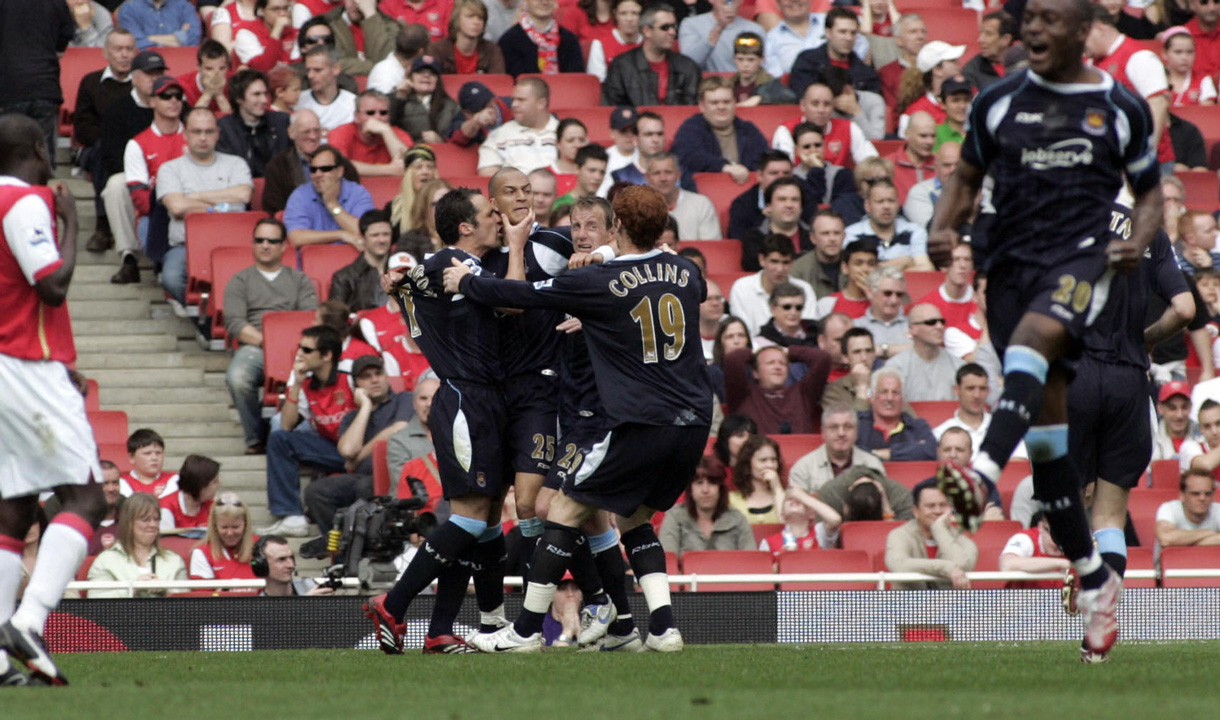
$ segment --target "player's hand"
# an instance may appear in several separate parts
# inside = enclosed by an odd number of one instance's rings
[[[960,234],[955,230],[938,230],[928,234],[928,255],[936,267],[946,267],[951,259],[951,252],[960,243]]]
[[[560,332],[567,334],[573,334],[582,330],[582,324],[579,318],[573,317],[569,317],[557,325],[555,329]]]
[[[592,253],[576,252],[569,258],[568,269],[575,269],[594,264],[594,257]]]
[[[76,202],[74,197],[68,189],[66,183],[61,183],[55,187],[54,193],[56,214],[64,225],[72,224],[77,225],[77,215]]]
[[[381,275],[381,284],[383,291],[388,296],[392,296],[404,276],[401,272],[388,272]]]
[[[501,214],[501,218],[505,242],[510,248],[523,248],[528,239],[536,217],[533,208],[517,223],[512,223],[507,215]]]
[[[83,398],[88,396],[88,385],[85,376],[76,370],[68,367],[67,372],[70,381]]]
[[[462,278],[472,273],[472,269],[455,258],[451,258],[452,267],[444,269],[443,280],[445,292],[452,294],[458,294]]]
[[[954,589],[963,590],[967,590],[971,588],[971,583],[965,572],[959,568],[955,568],[950,572],[949,579],[952,581]]]
[[[1112,240],[1107,246],[1107,252],[1110,267],[1123,274],[1127,274],[1137,269],[1142,256],[1141,248],[1135,241],[1127,240]],[[1207,256],[1206,251],[1202,253]]]
[[[365,389],[361,387],[357,387],[353,393],[354,400],[359,408],[363,409],[372,406],[372,400]]]

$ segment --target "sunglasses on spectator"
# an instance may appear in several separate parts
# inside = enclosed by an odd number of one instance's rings
[[[264,244],[268,243],[273,244],[281,244],[284,242],[284,238],[261,237],[253,237],[253,244]]]
[[[319,351],[316,347],[309,347],[301,345],[298,345],[298,350],[303,353],[308,354],[312,354]]]
[[[310,166],[310,170],[311,174],[318,173],[323,173],[332,171],[336,169],[340,165],[334,164],[329,165]]]
[[[898,297],[903,295],[903,291],[883,290],[878,292],[885,297]]]
[[[659,30],[665,32],[675,31],[677,29],[677,25],[674,23],[664,23],[666,24],[656,25],[652,27]]]
[[[389,109],[372,109],[362,111],[365,115],[370,116],[389,116]]]
[[[940,325],[942,326],[947,324],[945,318],[933,318],[927,320],[921,321],[917,321],[912,323],[913,325],[934,326]]]
[[[805,304],[800,304],[787,303],[785,304],[779,304],[779,308],[785,311],[789,311],[796,310],[803,311]]]
[[[163,100],[176,100],[180,101],[184,99],[184,94],[181,92],[169,92],[165,93],[157,94],[157,97]]]
[[[331,43],[333,40],[333,35],[328,35],[322,36],[312,36],[304,38],[303,44],[308,45],[327,43]]]

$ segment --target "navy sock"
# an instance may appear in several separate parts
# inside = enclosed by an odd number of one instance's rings
[[[610,601],[604,590],[603,582],[599,574],[586,536],[581,534],[575,547],[569,568],[575,581],[581,590],[583,604],[603,604]]]
[[[622,542],[627,552],[628,559],[637,579],[643,585],[643,580],[646,576],[660,574],[663,578],[666,574],[665,553],[650,523],[645,523],[622,535]],[[654,605],[649,596],[649,588],[644,586],[645,596],[649,601],[649,634],[658,635],[675,626],[672,605],[668,602]]]
[[[1121,577],[1125,575],[1127,560],[1127,551],[1125,534],[1122,529],[1110,527],[1095,529],[1093,536],[1104,563],[1110,567]]]
[[[1095,550],[1087,516],[1081,499],[1079,472],[1066,452],[1067,444],[1067,425],[1032,428],[1027,437],[1034,477],[1034,500],[1047,517],[1053,538],[1076,569],[1082,586],[1086,590],[1099,588],[1107,578],[1108,570]]]
[[[443,567],[453,564],[473,548],[481,531],[474,532],[461,526],[459,522],[474,525],[469,519],[454,515],[450,520],[439,526],[430,534],[401,577],[387,594],[385,607],[395,619],[401,621],[411,601],[439,576]]]
[[[974,469],[995,482],[1004,466],[1041,411],[1047,372],[1047,361],[1040,354],[1028,347],[1014,346],[1005,351],[1004,362],[1005,371],[1003,392],[995,410],[988,430],[975,457]]]
[[[476,598],[479,610],[484,613],[490,613],[500,608],[504,602],[504,585],[506,550],[503,532],[497,532],[494,537],[481,541],[475,546],[472,559],[474,564],[474,582]],[[480,624],[480,632],[490,632],[496,630],[496,626]],[[485,539],[489,533],[500,529],[497,527],[484,533]]]
[[[616,608],[617,618],[608,629],[610,633],[621,636],[629,634],[635,626],[630,605],[628,599],[625,576],[626,568],[622,555],[617,544],[594,555],[594,561],[604,589]]]
[[[428,636],[433,638],[453,634],[453,627],[465,597],[471,576],[471,567],[469,563],[460,561],[452,565],[442,567],[438,580],[438,587],[433,610],[429,625]]]
[[[1117,573],[1120,577],[1125,575],[1127,560],[1127,556],[1116,553],[1102,553],[1101,556],[1104,563]]]
[[[549,596],[545,606],[531,607],[531,589],[535,586],[551,589],[549,595],[553,596],[553,589],[559,584],[569,567],[578,542],[583,539],[583,534],[576,528],[547,521],[545,525],[545,529],[534,555],[525,604],[514,625],[518,634],[525,637],[541,632],[545,616],[549,609]],[[539,593],[540,597],[548,593]]]

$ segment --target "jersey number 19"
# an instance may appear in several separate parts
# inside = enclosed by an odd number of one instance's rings
[[[658,319],[661,332],[671,340],[664,347],[664,358],[671,361],[680,357],[685,343],[685,322],[684,311],[680,301],[675,295],[668,293],[657,299],[657,307],[655,313],[649,297],[644,297],[631,311],[631,318],[640,325],[644,364],[657,363],[659,358],[656,332]]]

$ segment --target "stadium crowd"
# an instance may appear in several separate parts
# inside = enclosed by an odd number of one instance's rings
[[[267,594],[321,594],[329,590],[293,582],[289,538],[315,537],[300,552],[321,559],[336,511],[376,492],[410,497],[423,479],[430,512],[445,515],[427,421],[436,381],[380,276],[413,267],[441,245],[431,211],[451,187],[480,187],[505,166],[528,173],[536,219],[550,228],[569,224],[572,204],[586,196],[611,197],[626,184],[649,184],[670,203],[669,248],[699,263],[709,283],[698,323],[717,401],[714,437],[682,500],[655,522],[666,551],[759,550],[771,553],[864,546],[852,523],[887,520],[872,568],[935,574],[937,587],[969,587],[969,569],[1058,570],[1068,565],[1033,508],[1027,466],[1018,459],[988,499],[986,519],[1002,529],[985,542],[961,531],[932,477],[934,461],[949,457],[965,465],[987,429],[1002,375],[985,320],[985,202],[949,264],[937,269],[928,256],[927,231],[939,193],[958,158],[973,95],[1023,64],[1016,17],[1024,3],[848,3],[802,0],[647,2],[640,0],[127,0],[45,0],[71,47],[60,68],[80,78],[65,104],[75,163],[95,188],[98,225],[85,247],[93,253],[116,251],[115,284],[140,283],[140,255],[153,261],[170,302],[193,321],[204,346],[233,353],[226,379],[250,454],[267,454],[267,500],[275,522],[256,531],[240,495],[222,489],[218,462],[192,454],[177,471],[162,467],[166,443],[150,428],[128,438],[128,473],[106,464],[108,511],[88,579],[268,577]],[[1149,4],[1099,3],[1088,45],[1091,61],[1149,100],[1160,136],[1166,231],[1200,309],[1189,330],[1152,350],[1157,420],[1147,490],[1161,492],[1151,510],[1133,502],[1129,545],[1220,545],[1220,511],[1213,502],[1213,480],[1220,477],[1220,338],[1217,155],[1204,143],[1220,126],[1193,109],[1216,104],[1220,54],[1220,3],[1157,0]],[[0,106],[41,120],[53,137],[63,96],[46,83]],[[203,539],[170,553],[157,530],[204,529]],[[571,635],[571,608],[556,605],[554,635]],[[194,222],[206,215],[230,214],[199,232]],[[299,466],[319,474],[301,493]],[[1167,306],[1154,297],[1148,324]]]

